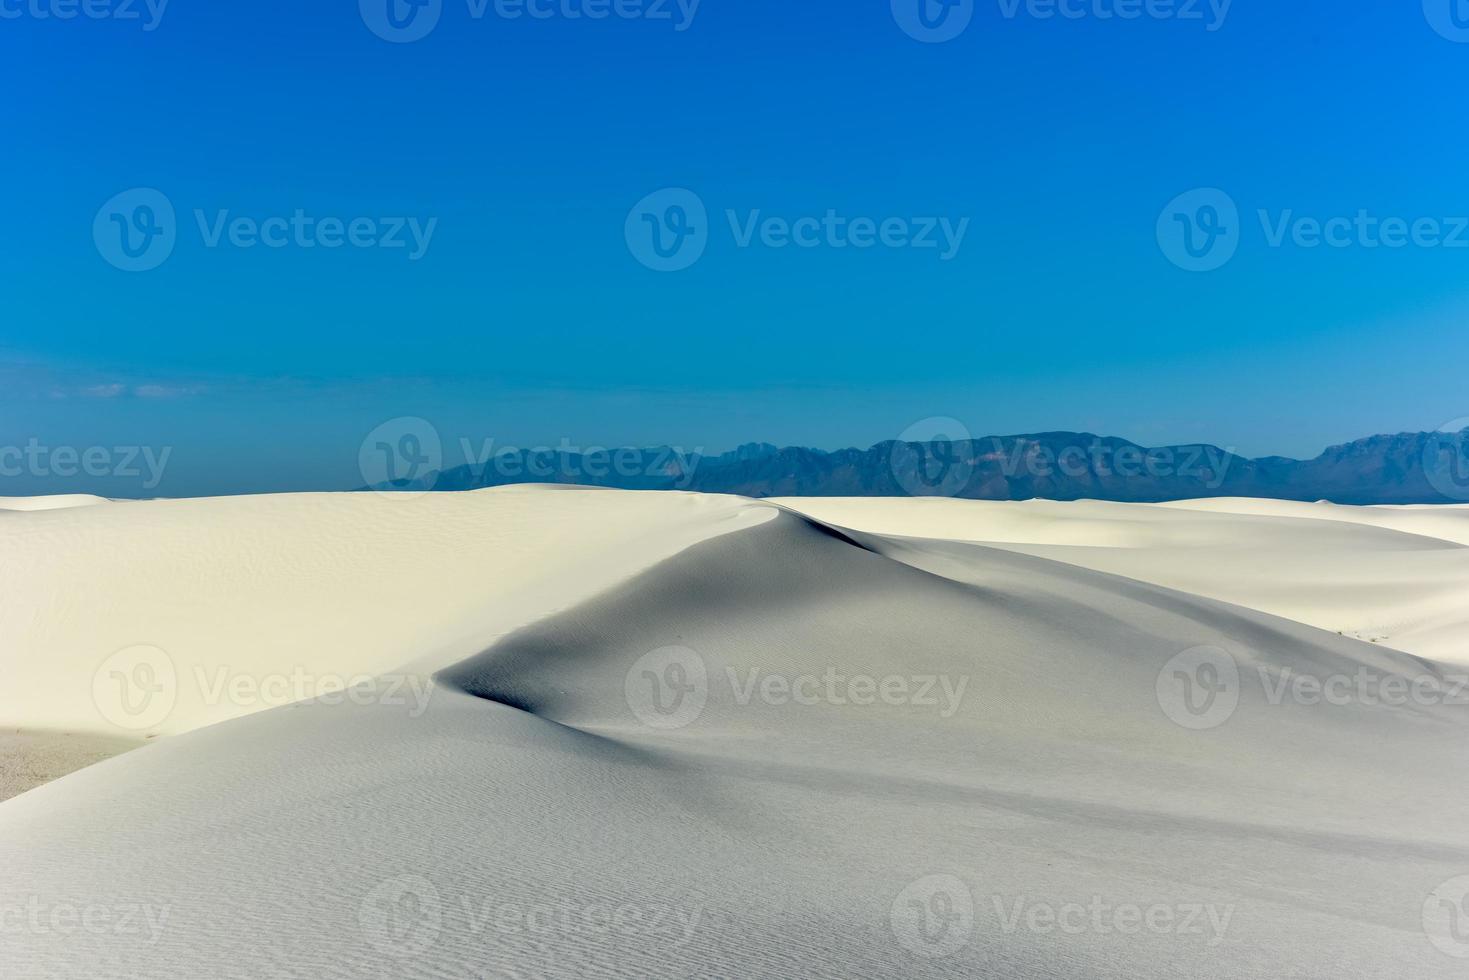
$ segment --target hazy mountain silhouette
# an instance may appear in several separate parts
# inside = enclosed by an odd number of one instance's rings
[[[1456,434],[1437,432],[1373,436],[1330,448],[1312,460],[1278,457],[1246,458],[1209,444],[1145,447],[1120,438],[1068,432],[986,437],[949,443],[882,442],[868,449],[823,450],[752,442],[722,455],[699,457],[666,447],[616,449],[582,453],[551,450],[504,450],[484,462],[458,466],[403,485],[412,489],[461,490],[520,483],[565,483],[647,490],[675,489],[754,496],[952,496],[976,499],[1095,499],[1138,502],[1221,496],[1244,496],[1353,503],[1469,503],[1469,430]]]

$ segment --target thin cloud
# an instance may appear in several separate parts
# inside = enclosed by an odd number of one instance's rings
[[[86,387],[80,392],[84,397],[110,399],[120,397],[128,391],[128,387],[120,383],[111,383]]]

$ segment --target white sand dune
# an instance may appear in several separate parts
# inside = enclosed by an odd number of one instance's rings
[[[25,512],[91,506],[109,502],[106,498],[85,494],[18,497],[0,497],[0,511],[21,511]]]
[[[1443,662],[1469,667],[1469,507],[1359,507],[1235,498],[1158,505],[1097,502],[1004,502],[830,498],[778,501],[824,521],[883,534],[973,541],[1120,575],[1252,608]]]
[[[427,701],[374,696],[279,707],[177,703],[158,731],[185,731],[0,802],[0,961],[9,977],[957,977],[1043,978],[1462,977],[1469,950],[1453,926],[1469,871],[1466,703],[1427,696],[1392,704],[1356,696],[1313,700],[1295,681],[1356,677],[1446,692],[1451,674],[1424,659],[1247,608],[1054,559],[973,543],[964,502],[952,503],[948,535],[936,535],[931,501],[907,501],[916,525],[847,534],[813,518],[738,498],[519,489],[401,499],[307,496],[149,504],[107,524],[100,508],[0,522],[7,585],[31,559],[43,578],[19,599],[4,595],[3,667],[44,683],[24,659],[53,658],[49,706],[79,725],[106,653],[140,641],[133,619],[111,636],[105,622],[130,615],[191,643],[171,658],[263,675],[294,658],[313,672],[351,669],[437,678]],[[1007,534],[1034,538],[1073,507],[1085,549],[1121,550],[1129,535],[1165,559],[1171,527],[1208,555],[1255,519],[1270,525],[1241,544],[1309,534],[1289,521],[1144,508],[1108,516],[1087,505],[1056,505],[1057,513],[1020,516]],[[1371,585],[1378,560],[1456,551],[1417,534],[1322,524],[1320,543],[1355,553],[1359,586]],[[65,591],[87,560],[103,565],[84,592]],[[900,520],[881,507],[846,525]],[[1044,547],[1064,547],[1065,528],[1050,528]],[[43,564],[47,542],[72,556]],[[260,641],[293,636],[286,652]]]
[[[1171,508],[1258,516],[1265,515],[1362,524],[1393,529],[1406,533],[1437,538],[1469,546],[1469,505],[1405,505],[1349,506],[1322,502],[1310,503],[1250,498],[1217,498],[1166,503],[1157,506]]]
[[[9,683],[0,686],[0,725],[135,735],[174,734],[318,693],[385,672],[427,673],[478,651],[497,637],[594,594],[706,537],[770,518],[774,510],[714,496],[559,492],[516,486],[484,494],[383,495],[377,494],[298,494],[145,502],[24,514],[0,524],[0,644]],[[164,682],[173,677],[166,717],[98,709],[97,700],[141,659]]]

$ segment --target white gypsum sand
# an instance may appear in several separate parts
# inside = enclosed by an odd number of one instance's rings
[[[87,494],[68,494],[64,495],[18,497],[0,497],[0,511],[37,511],[96,505],[107,502],[105,498]]]
[[[966,540],[1043,557],[1227,601],[1436,660],[1469,667],[1469,507],[1359,507],[1236,498],[1157,504],[1046,501],[998,502],[939,499],[791,498],[779,502],[833,524],[891,535]]]
[[[786,501],[790,508],[736,498],[529,487],[398,500],[364,493],[115,504],[0,517],[0,656],[29,696],[0,691],[0,723],[106,732],[169,701],[151,744],[0,803],[0,960],[14,976],[407,977],[1461,977],[1469,946],[1444,927],[1468,861],[1465,704],[1443,699],[1308,698],[1291,679],[1448,680],[1449,670],[1385,644],[1371,644],[1148,578],[1188,580],[1178,550],[1215,563],[1202,583],[1249,593],[1249,549],[1269,568],[1327,549],[1345,617],[1381,577],[1408,619],[1422,612],[1399,583],[1456,573],[1461,541],[1363,522],[1091,504],[993,505],[959,501]],[[249,683],[291,673],[435,679],[424,700],[365,681],[353,696],[270,707],[246,682],[201,695],[220,669]],[[1128,574],[1074,554],[1117,551],[1154,557]],[[112,654],[142,643],[166,652],[166,662],[136,655],[96,685]],[[1324,589],[1292,600],[1320,613]]]

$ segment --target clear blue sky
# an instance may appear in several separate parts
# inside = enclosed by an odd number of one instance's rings
[[[1104,17],[1130,0],[1068,0],[1077,17],[1040,17],[1047,7],[977,0],[967,30],[939,44],[905,34],[888,0],[702,0],[691,20],[675,0],[617,0],[627,12],[659,7],[671,17],[569,17],[600,0],[538,0],[553,16],[508,18],[471,0],[444,0],[428,35],[405,44],[377,37],[387,0],[221,4],[171,0],[158,18],[135,0],[136,20],[55,17],[69,0],[0,0],[0,173],[8,190],[0,294],[0,445],[172,447],[164,494],[355,485],[361,437],[388,417],[429,418],[450,444],[672,444],[718,451],[748,440],[820,446],[871,445],[928,416],[955,416],[976,434],[1084,428],[1151,444],[1203,440],[1257,454],[1314,455],[1328,444],[1380,431],[1432,429],[1469,413],[1469,247],[1367,247],[1371,235],[1352,229],[1343,247],[1299,245],[1294,224],[1277,247],[1258,216],[1435,220],[1444,238],[1469,211],[1464,88],[1469,49],[1434,5],[1234,1],[1223,20],[1202,0],[1198,19]],[[969,222],[958,251],[897,247],[741,246],[725,212],[773,217]],[[312,219],[366,219],[379,236],[399,217],[434,223],[426,248],[317,247],[208,244],[221,215],[263,221],[301,212]],[[680,272],[647,269],[627,239],[633,205],[662,188],[687,188],[707,210],[702,256]],[[1237,207],[1232,258],[1212,272],[1189,271],[1170,261],[1165,205],[1194,188],[1220,188]],[[137,216],[135,197],[103,205],[133,188],[156,188],[174,210],[172,251],[151,271],[123,271],[97,245]],[[0,494],[93,489],[86,480],[0,476]]]

